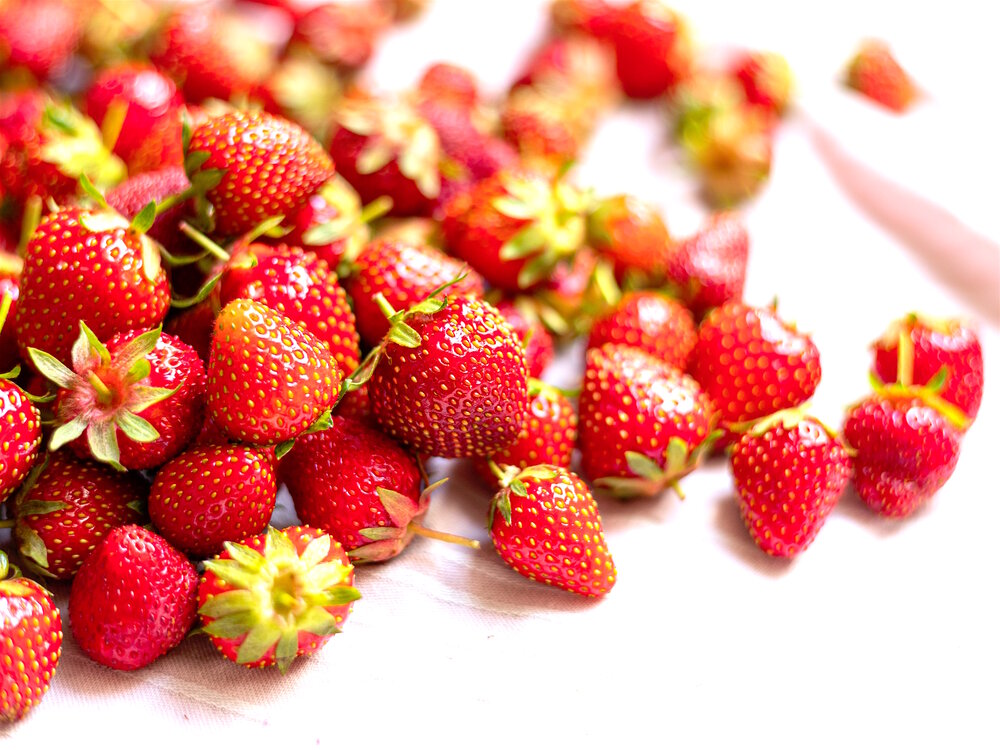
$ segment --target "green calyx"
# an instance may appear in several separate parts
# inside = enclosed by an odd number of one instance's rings
[[[677,482],[696,468],[723,433],[718,430],[709,434],[704,440],[692,447],[682,438],[672,437],[668,442],[664,457],[664,466],[658,463],[644,454],[627,450],[625,457],[629,470],[635,476],[627,477],[605,477],[596,480],[594,485],[608,490],[617,497],[624,498],[655,495],[668,487],[672,488],[682,500],[686,497]]]
[[[101,187],[116,185],[127,175],[124,163],[112,153],[96,123],[68,104],[50,103],[43,113],[41,126],[43,141],[41,152],[42,160],[54,165],[63,173],[74,178],[86,174],[89,181]]]
[[[508,526],[511,522],[511,506],[510,495],[513,494],[523,498],[528,496],[527,480],[544,481],[554,479],[562,470],[558,467],[547,464],[541,464],[524,468],[510,465],[499,465],[490,458],[487,463],[491,471],[497,479],[501,489],[494,497],[491,503],[488,518],[488,527],[492,527],[496,513],[499,513]]]

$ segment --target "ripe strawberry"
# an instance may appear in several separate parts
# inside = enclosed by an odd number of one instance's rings
[[[216,312],[211,299],[207,299],[187,309],[179,310],[168,318],[164,326],[164,331],[178,339],[194,349],[203,363],[207,363],[210,357],[211,343]]]
[[[117,670],[134,670],[148,665],[175,647],[182,641],[196,618],[198,577],[194,566],[160,536],[138,525],[124,525],[111,530],[86,559],[72,582],[69,601],[69,614],[72,633],[80,649],[94,661]]]
[[[361,338],[367,347],[374,347],[390,329],[390,324],[375,299],[379,293],[395,309],[407,309],[423,300],[439,288],[462,275],[465,265],[430,245],[378,239],[366,246],[355,262],[353,272],[346,283],[347,292],[353,302]],[[448,289],[451,293],[477,297],[484,293],[484,281],[478,273],[467,270],[464,276]]]
[[[325,2],[311,8],[298,19],[295,25],[294,39],[308,48],[313,55],[323,62],[348,71],[362,67],[373,54],[378,38],[390,23],[390,17],[380,3],[362,3],[358,4]]]
[[[429,66],[423,73],[417,85],[417,98],[444,103],[469,111],[475,108],[480,101],[479,85],[474,74],[465,68],[450,63],[436,63]]]
[[[215,444],[191,447],[163,466],[156,475],[149,496],[149,514],[158,532],[177,549],[192,557],[205,558],[222,552],[224,542],[236,542],[264,532],[275,506],[277,489],[272,452],[251,446]]]
[[[378,353],[369,384],[370,398],[378,424],[390,435],[419,454],[446,457],[465,457],[491,454],[516,441],[528,405],[527,368],[521,343],[496,309],[480,299],[461,296],[445,297],[435,296],[408,311],[394,314],[391,329]]]
[[[572,333],[581,334],[589,330],[592,321],[593,305],[595,292],[599,295],[601,310],[606,304],[606,296],[601,291],[602,285],[596,282],[604,273],[606,266],[599,264],[597,255],[588,246],[583,246],[570,260],[568,264],[557,265],[552,272],[532,293],[539,317],[547,329],[557,336],[564,336]]]
[[[663,220],[655,208],[631,196],[617,195],[601,200],[588,218],[588,242],[599,254],[611,262],[616,278],[620,284],[643,286],[656,285],[662,282],[671,245],[671,239]]]
[[[714,215],[693,235],[677,243],[669,255],[667,274],[672,289],[699,319],[710,309],[742,298],[745,281],[749,249],[749,239],[744,223],[735,214],[722,213]]]
[[[279,531],[272,528],[239,544],[227,544],[224,552],[205,563],[205,572],[198,587],[198,604],[202,628],[222,655],[234,662],[250,668],[277,665],[283,673],[296,657],[314,653],[336,633],[349,615],[352,602],[361,597],[353,586],[354,570],[341,545],[329,535],[305,526],[296,526]]]
[[[602,114],[615,100],[618,90],[613,50],[611,46],[592,37],[580,34],[570,34],[547,38],[534,53],[511,88],[531,86],[574,107],[578,111],[574,114],[589,131],[598,115]]]
[[[72,207],[51,213],[42,220],[27,245],[15,331],[23,353],[30,347],[44,351],[61,361],[68,361],[82,321],[90,328],[99,341],[108,341],[114,334],[135,329],[145,330],[157,326],[166,314],[169,304],[169,287],[157,246],[137,227],[112,211],[93,211]],[[58,263],[51,262],[54,255],[60,259]]]
[[[41,441],[41,418],[37,409],[28,398],[28,394],[5,376],[0,376],[0,468],[0,504],[22,483],[35,463]],[[2,333],[5,320],[12,305],[12,295],[5,293],[0,298],[0,333]],[[6,376],[17,374],[15,370]]]
[[[678,83],[689,76],[693,65],[693,49],[687,22],[660,0],[634,0],[618,9],[604,33],[614,46],[618,79],[626,96],[636,99],[651,99],[670,92]]]
[[[580,402],[580,446],[583,471],[599,486],[607,487],[620,496],[653,495],[668,486],[676,487],[676,481],[695,469],[714,439],[715,413],[708,397],[693,379],[676,368],[639,349],[618,344],[607,344],[588,351]]]
[[[374,416],[369,396],[367,383],[362,383],[354,389],[347,392],[338,402],[332,413],[333,416],[342,417],[355,420],[375,429],[380,429]]]
[[[794,326],[783,321],[774,307],[751,307],[741,302],[730,302],[711,311],[701,324],[698,341],[692,354],[690,372],[712,400],[722,423],[732,424],[760,418],[780,410],[800,405],[812,396],[821,378],[821,369],[819,352],[809,336],[798,332]]]
[[[193,181],[199,171],[222,170],[219,182],[207,190],[206,197],[213,205],[216,229],[221,235],[230,236],[247,233],[269,217],[289,214],[297,209],[323,184],[334,176],[334,165],[318,143],[297,124],[270,114],[232,111],[207,121],[193,130],[188,146],[187,165]]]
[[[239,299],[228,304],[220,313],[216,320],[208,369],[208,411],[215,424],[233,439],[262,445],[281,443],[299,435],[335,404],[340,387],[341,373],[327,346],[302,327],[258,302]]]
[[[0,300],[9,296],[8,301],[2,304],[8,305],[4,312],[5,320],[0,320],[0,372],[6,372],[14,368],[19,360],[19,353],[14,331],[17,311],[17,302],[20,295],[20,278],[23,267],[23,262],[19,256],[7,253],[0,249]]]
[[[947,368],[947,376],[938,395],[963,411],[971,424],[978,412],[982,397],[984,384],[982,347],[975,330],[958,320],[936,320],[913,313],[893,323],[882,338],[872,344],[874,373],[885,383],[897,382],[900,335],[908,337],[912,345],[912,372],[907,378],[915,385],[929,384],[942,368]]]
[[[897,113],[903,113],[918,96],[916,87],[904,69],[899,64],[885,43],[871,40],[864,42],[849,64],[846,81],[847,85],[871,100]]]
[[[820,421],[797,410],[783,410],[758,422],[742,435],[730,454],[731,469],[738,494],[738,503],[745,523],[756,544],[768,554],[781,557],[795,557],[810,545],[837,503],[851,476],[852,462],[841,441]]]
[[[607,343],[623,344],[635,347],[659,358],[678,369],[685,370],[698,336],[693,316],[686,308],[674,299],[652,291],[627,292],[614,308],[594,321],[587,344],[588,349],[599,347]]]
[[[59,662],[62,648],[62,623],[60,614],[49,592],[33,581],[21,577],[16,567],[10,566],[6,555],[0,550],[0,722],[12,722],[23,718],[45,695]]]
[[[554,344],[551,336],[536,313],[533,307],[522,298],[517,301],[510,299],[502,299],[494,306],[522,342],[530,378],[539,378],[554,358]]]
[[[584,596],[600,597],[609,592],[614,585],[617,573],[605,541],[599,510],[587,486],[577,475],[562,467],[540,465],[517,471],[509,471],[491,504],[488,523],[491,537],[501,558],[521,575]]]
[[[0,67],[6,70],[22,68],[41,81],[64,72],[79,41],[81,21],[76,5],[60,0],[6,0],[0,7]]]
[[[100,464],[78,459],[64,451],[49,454],[47,461],[23,494],[19,494],[14,510],[15,519],[14,537],[22,557],[30,572],[61,580],[69,580],[75,575],[89,554],[113,528],[131,523],[141,523],[148,490],[147,484],[135,473],[121,473]]]
[[[513,145],[526,163],[535,165],[544,170],[559,171],[578,158],[587,136],[586,124],[577,118],[578,112],[571,101],[549,95],[538,89],[528,86],[521,86],[514,89],[504,101],[501,112],[501,125],[504,138]]]
[[[133,331],[117,334],[104,344],[81,322],[81,334],[73,348],[71,370],[51,356],[32,348],[27,351],[36,369],[59,387],[55,408],[57,428],[51,437],[50,450],[56,450],[66,443],[80,457],[91,457],[119,468],[142,470],[157,467],[181,451],[194,437],[201,422],[205,399],[205,369],[198,355],[190,346],[158,329],[146,332]]]
[[[787,60],[779,54],[772,52],[759,52],[747,51],[739,54],[730,64],[730,73],[742,86],[746,100],[750,105],[761,108],[769,114],[780,117],[786,110],[790,100],[792,91],[792,73]]]

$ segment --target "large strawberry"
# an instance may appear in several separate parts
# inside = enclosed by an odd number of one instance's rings
[[[598,484],[623,497],[654,494],[668,486],[677,487],[677,480],[695,469],[712,442],[715,414],[708,397],[693,379],[676,368],[637,348],[618,344],[608,344],[588,351],[580,402],[580,445],[584,473]]]
[[[598,507],[585,482],[566,468],[540,465],[521,470],[514,468],[506,472],[500,489],[490,505],[488,527],[497,552],[510,567],[530,579],[558,587],[576,594],[595,597],[604,596],[615,584],[617,573],[605,540]]]
[[[334,176],[334,165],[319,143],[298,125],[283,118],[261,112],[255,113],[232,111],[209,120],[193,130],[188,144],[187,165],[193,182],[199,171],[211,174],[210,170],[219,170],[217,184],[207,190],[206,197],[213,205],[216,230],[222,235],[231,236],[249,232],[266,219],[295,211],[323,184]]]
[[[87,558],[73,580],[69,601],[69,616],[72,633],[78,646],[92,660],[117,670],[135,670],[148,665],[178,645],[186,635],[196,617],[198,576],[192,563],[157,534],[137,525],[124,525],[111,530]]]
[[[208,410],[214,422],[233,439],[260,444],[282,443],[302,433],[334,405],[340,389],[341,373],[331,353],[325,344],[299,325],[262,304],[239,298],[227,305],[216,318],[208,371]]]
[[[68,580],[74,576],[89,554],[111,529],[125,524],[142,522],[148,487],[138,474],[117,472],[106,466],[78,459],[64,451],[58,451],[49,455],[44,466],[23,493],[19,494],[14,509],[15,519],[14,538],[23,559],[30,572],[61,580]]]
[[[696,233],[677,243],[668,256],[667,276],[671,286],[677,295],[694,313],[699,319],[710,309],[742,298],[745,281],[749,250],[749,238],[745,225],[739,217],[730,213],[713,214]]]
[[[62,648],[62,620],[51,594],[34,581],[21,577],[16,568],[10,566],[6,554],[0,550],[0,722],[10,722],[19,720],[41,701],[47,691],[60,659]]]
[[[671,244],[671,238],[663,219],[654,207],[632,196],[621,194],[600,200],[588,218],[588,242],[593,249],[610,262],[619,283],[629,286],[647,286],[660,284],[664,280]]]
[[[72,207],[56,211],[43,218],[27,245],[16,326],[18,342],[24,353],[29,346],[44,351],[61,361],[69,361],[73,344],[79,334],[81,321],[89,327],[99,341],[106,341],[117,333],[136,329],[145,330],[158,326],[168,310],[170,290],[157,247],[144,233],[145,228],[137,221],[131,224],[117,213],[110,211],[93,211]]]
[[[848,65],[846,84],[869,99],[896,113],[903,113],[914,101],[918,95],[917,89],[910,77],[895,58],[886,44],[880,41],[869,40],[863,43]]]
[[[730,463],[741,513],[748,530],[758,546],[768,554],[781,557],[795,557],[810,545],[837,503],[851,477],[852,461],[841,441],[823,423],[799,410],[784,410],[761,420],[748,429],[734,446],[730,455]]]
[[[234,662],[250,668],[277,665],[283,673],[296,657],[314,653],[339,631],[361,593],[353,586],[354,569],[341,545],[327,534],[302,525],[278,531],[272,528],[239,544],[227,544],[224,552],[205,563],[205,572],[198,587],[198,604],[202,629],[222,655]]]
[[[687,364],[698,337],[696,326],[691,313],[676,300],[658,293],[649,291],[626,292],[616,306],[593,322],[587,345],[588,349],[599,347],[607,343],[624,344],[641,349],[682,370],[686,369]]]
[[[179,550],[190,556],[203,558],[220,553],[225,542],[235,542],[260,533],[265,529],[275,507],[277,488],[272,453],[267,450],[244,445],[212,444],[192,446],[159,469],[151,488],[148,507],[150,517],[158,532]]]

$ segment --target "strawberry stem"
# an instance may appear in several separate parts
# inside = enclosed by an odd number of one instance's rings
[[[0,331],[1,333],[13,302],[12,294],[8,291],[3,294],[2,300],[0,300]]]
[[[898,343],[897,382],[904,386],[909,388],[913,383],[913,368],[914,352],[912,339],[909,330],[900,330]]]
[[[22,217],[21,233],[18,246],[18,255],[23,257],[27,246],[31,238],[34,234],[40,221],[42,213],[42,201],[39,196],[33,195],[27,200]]]
[[[391,198],[383,195],[377,198],[367,205],[363,207],[359,214],[359,221],[364,224],[368,224],[383,216],[389,212],[393,206],[393,202]]]
[[[211,255],[224,262],[230,261],[230,254],[204,234],[200,232],[185,221],[181,221],[179,225],[180,230],[197,244],[204,249]]]
[[[472,549],[479,549],[480,545],[479,541],[444,532],[430,529],[419,524],[415,521],[411,521],[408,528],[416,534],[421,536],[459,545],[465,546]]]
[[[13,528],[16,522],[15,519],[5,519],[0,521],[0,529],[6,529]],[[0,571],[0,579],[4,578],[2,569]]]
[[[88,381],[94,389],[101,405],[109,405],[113,400],[113,393],[99,377],[97,374],[92,371],[88,375]]]

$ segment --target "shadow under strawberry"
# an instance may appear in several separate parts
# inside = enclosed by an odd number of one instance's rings
[[[714,522],[728,551],[758,572],[772,578],[779,578],[790,572],[794,565],[794,558],[781,558],[768,555],[757,546],[747,529],[741,515],[735,493],[730,491],[715,499],[715,513]]]

